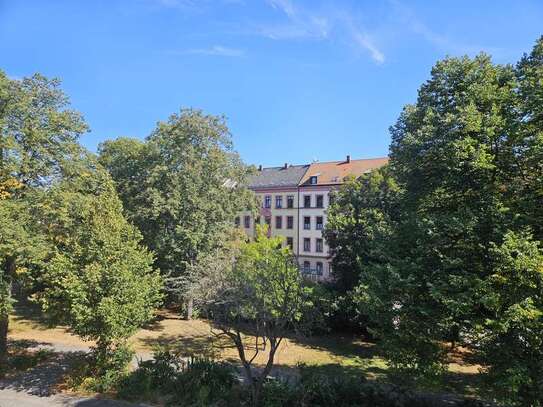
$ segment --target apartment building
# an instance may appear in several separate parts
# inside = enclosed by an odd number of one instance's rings
[[[254,237],[256,223],[268,223],[270,235],[285,237],[284,244],[290,246],[298,260],[302,272],[314,280],[329,280],[331,273],[331,260],[328,247],[322,233],[326,223],[327,209],[330,204],[330,193],[337,188],[350,176],[358,177],[388,163],[388,158],[363,159],[353,160],[348,155],[344,161],[316,162],[305,165],[285,165],[281,167],[259,168],[258,173],[249,181],[249,188],[255,192],[262,204],[259,213],[255,219],[247,212],[236,218],[236,224],[243,228],[249,236]]]
[[[291,165],[285,164],[281,167],[259,168],[258,173],[249,180],[249,187],[257,196],[261,204],[259,212],[255,218],[248,212],[242,213],[236,220],[236,224],[243,228],[250,237],[255,237],[256,225],[261,224],[267,224],[272,235],[285,237],[285,245],[290,247],[295,255],[298,255],[298,246],[299,224],[298,217],[299,201],[298,186],[302,178],[308,169],[310,165]]]

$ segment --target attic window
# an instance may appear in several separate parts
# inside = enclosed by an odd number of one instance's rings
[[[313,184],[311,185],[317,184],[317,176],[315,175],[316,176],[311,176],[309,179],[309,184]]]

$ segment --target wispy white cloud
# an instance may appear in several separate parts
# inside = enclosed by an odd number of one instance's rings
[[[168,54],[179,55],[185,55],[189,54],[196,55],[219,56],[222,57],[242,57],[245,55],[245,51],[241,49],[227,47],[219,45],[215,45],[208,48],[200,48],[190,49],[178,51],[169,51]]]
[[[369,33],[346,11],[337,6],[325,13],[319,13],[309,9],[297,6],[292,0],[267,0],[268,4],[285,15],[287,23],[273,25],[269,24],[259,26],[257,33],[271,39],[280,40],[295,39],[332,40],[332,33],[353,45],[355,49],[367,52],[374,62],[381,64],[385,62],[385,56]]]
[[[295,8],[293,4],[290,0],[268,0],[268,4],[277,9],[279,9],[285,13],[285,14],[291,18],[294,18],[296,14]]]
[[[371,57],[376,63],[381,64],[385,62],[385,57],[383,53],[376,45],[369,35],[365,33],[361,32],[355,29],[352,34],[355,41],[357,45],[369,52]]]
[[[327,18],[323,16],[318,16],[307,11],[307,10],[296,7],[292,1],[288,0],[267,0],[267,3],[273,8],[284,14],[287,18],[287,23],[279,24],[263,24],[258,27],[257,32],[262,35],[272,39],[298,39],[306,38],[323,39],[328,37],[329,29],[329,22]]]

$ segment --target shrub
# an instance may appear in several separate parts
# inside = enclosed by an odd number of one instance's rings
[[[222,400],[226,401],[231,390],[236,381],[233,367],[223,362],[216,362],[208,359],[198,358],[193,358],[187,362],[183,371],[176,377],[174,389],[175,389],[174,396],[175,403],[181,405],[198,405],[207,406]]]
[[[230,399],[235,398],[233,387],[236,382],[234,368],[223,362],[218,362],[203,358],[192,358],[185,360],[173,352],[167,350],[156,352],[152,360],[140,362],[138,369],[125,377],[119,382],[118,393],[119,397],[129,400],[142,400],[155,401],[161,398],[167,399],[169,405],[182,406],[204,406],[229,403]]]
[[[102,351],[95,349],[81,359],[79,363],[73,367],[69,386],[78,390],[94,392],[108,392],[116,389],[121,381],[127,374],[127,368],[135,353],[129,347],[125,346],[120,346],[114,349],[109,349]]]

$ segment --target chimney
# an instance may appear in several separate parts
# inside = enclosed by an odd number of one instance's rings
[[[346,157],[346,163],[350,163],[351,161],[351,157],[352,156],[348,155]]]
[[[262,171],[262,165],[259,165],[258,170],[258,171]]]
[[[282,168],[287,169],[288,167],[288,163],[284,163],[284,167]]]

